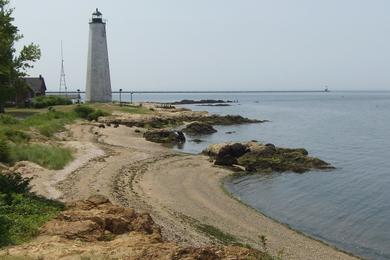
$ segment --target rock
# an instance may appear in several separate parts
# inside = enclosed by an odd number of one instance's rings
[[[77,239],[90,242],[104,240],[107,234],[118,235],[134,231],[140,232],[146,234],[154,234],[161,235],[159,227],[154,222],[150,215],[146,213],[140,214],[129,208],[125,208],[113,205],[106,197],[99,195],[95,195],[84,201],[78,201],[67,204],[67,210],[63,211],[53,220],[45,224],[41,229],[41,234],[49,236],[58,236],[72,240]]]
[[[219,115],[209,115],[211,116],[203,117],[204,118],[197,120],[214,125],[229,125],[242,124],[255,123],[259,123],[268,122],[265,120],[258,120],[250,119],[243,117],[239,115],[227,115],[223,116]]]
[[[320,159],[308,156],[307,150],[300,148],[295,149],[287,148],[279,148],[272,144],[263,144],[253,141],[245,143],[230,143],[209,145],[203,152],[205,154],[215,159],[215,164],[218,165],[231,166],[234,164],[244,167],[247,172],[273,172],[271,171],[282,172],[291,171],[299,173],[305,172],[314,169],[333,169],[334,167]]]
[[[99,205],[109,203],[111,202],[104,196],[102,195],[94,195],[90,197],[86,200],[86,201],[91,203],[95,205]]]
[[[188,134],[193,135],[200,135],[211,134],[217,132],[217,130],[213,128],[213,126],[207,123],[197,122],[193,122],[185,127],[182,131]]]
[[[103,236],[103,231],[102,227],[95,222],[91,220],[84,220],[72,222],[66,222],[57,220],[53,220],[44,226],[42,230],[42,234],[54,236],[54,235],[73,240],[78,239],[90,242],[99,240]]]
[[[228,154],[225,155],[217,156],[215,161],[214,163],[215,165],[228,166],[232,166],[233,164],[237,164],[237,159],[234,157]]]
[[[99,124],[99,126],[97,127],[101,128],[105,128],[105,125],[103,124]]]
[[[199,139],[193,139],[190,141],[196,143],[200,143],[205,142],[203,140]]]
[[[237,164],[237,158],[243,155],[247,152],[247,147],[244,145],[240,143],[235,143],[233,144],[227,144],[219,149],[219,150],[216,156],[215,164],[217,165],[221,165],[230,166],[234,164]]]
[[[212,144],[207,147],[202,153],[211,157],[216,157],[219,152],[221,148],[227,145],[227,143],[224,143],[220,144]]]
[[[271,171],[282,172],[291,171],[301,173],[314,169],[334,169],[331,165],[317,158],[310,157],[305,149],[299,148],[300,149],[278,148],[268,143],[267,145],[255,147],[256,149],[251,148],[249,152],[238,158],[238,164],[244,166],[248,172],[273,172]]]
[[[228,101],[220,100],[207,99],[205,100],[190,100],[184,99],[184,100],[173,102],[169,104],[177,105],[194,104],[214,104],[221,103],[225,103]]]
[[[239,157],[245,154],[248,150],[248,148],[244,145],[240,143],[235,143],[231,145],[230,144],[231,154],[234,157]]]
[[[180,131],[168,130],[162,129],[164,130],[154,130],[148,131],[144,133],[144,138],[149,141],[159,143],[184,143],[186,139],[185,138],[184,134]]]

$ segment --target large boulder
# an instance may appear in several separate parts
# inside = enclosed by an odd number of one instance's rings
[[[244,144],[238,143],[234,143],[232,144],[225,144],[227,145],[221,147],[215,157],[215,164],[217,165],[221,165],[230,166],[234,164],[237,164],[237,158],[243,155],[247,152],[247,148]]]
[[[185,127],[182,131],[190,135],[200,135],[211,134],[217,132],[217,130],[211,125],[207,123],[199,122],[193,122]]]
[[[282,172],[291,171],[301,173],[314,169],[331,169],[335,168],[328,163],[317,158],[308,156],[307,150],[300,148],[296,149],[286,148],[278,148],[271,144],[266,144],[268,145],[259,146],[254,149],[250,149],[250,151],[237,159],[238,164],[245,167],[246,170],[250,172],[273,172],[271,171]]]
[[[231,166],[234,164],[241,166],[248,172],[282,172],[291,171],[299,173],[305,172],[314,169],[331,169],[335,168],[328,163],[317,158],[308,156],[308,150],[301,148],[294,149],[288,148],[281,148],[277,147],[273,144],[263,144],[253,141],[252,142],[242,143],[229,143],[209,145],[203,152],[205,154],[215,159],[215,165]]]
[[[134,209],[121,207],[114,205],[106,198],[102,196],[93,196],[84,201],[78,201],[66,204],[67,210],[63,211],[53,220],[44,225],[41,229],[41,234],[48,236],[58,236],[72,240],[77,239],[90,242],[104,240],[109,236],[113,236],[127,233],[133,231],[140,232],[146,234],[155,234],[160,235],[160,228],[154,222],[149,214],[145,213],[136,213]]]
[[[148,131],[144,133],[144,138],[149,141],[159,143],[184,143],[186,139],[182,131],[167,130],[163,129],[161,130],[154,130]]]

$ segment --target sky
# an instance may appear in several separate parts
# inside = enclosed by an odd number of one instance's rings
[[[69,90],[85,89],[89,23],[92,12],[98,7],[107,21],[107,31],[112,87],[113,91],[119,89],[140,91],[167,90],[210,90],[214,91],[233,90],[322,90],[326,85],[332,90],[390,90],[390,0],[154,0],[77,0],[11,0],[11,5],[14,9],[15,23],[24,37],[17,46],[33,42],[39,44],[42,51],[42,58],[28,74],[32,76],[43,75],[49,90],[58,91],[61,65],[61,40],[63,41],[66,78]]]

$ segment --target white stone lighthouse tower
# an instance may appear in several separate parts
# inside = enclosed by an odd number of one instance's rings
[[[102,13],[98,9],[92,14],[92,18],[90,22],[89,41],[89,45],[87,67],[86,92],[85,100],[88,102],[112,102],[112,97],[110,75],[106,31],[106,24],[102,17]]]

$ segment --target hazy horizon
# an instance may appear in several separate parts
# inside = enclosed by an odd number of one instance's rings
[[[73,90],[85,88],[85,81],[89,20],[95,8],[99,8],[107,21],[107,31],[113,92],[119,89],[142,91],[164,90],[173,91],[207,90],[211,91],[234,90],[322,90],[326,85],[332,90],[390,90],[390,2],[385,0],[365,1],[361,0],[325,1],[296,0],[262,1],[249,0],[181,1],[177,0],[155,1],[117,1],[113,4],[106,1],[59,1],[39,0],[33,1],[11,0],[10,6],[15,8],[15,23],[25,37],[19,45],[33,42],[39,44],[42,50],[42,58],[30,72],[31,76],[44,75],[49,90],[58,91],[60,72],[60,43],[64,42],[65,67],[68,89]]]

